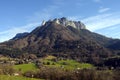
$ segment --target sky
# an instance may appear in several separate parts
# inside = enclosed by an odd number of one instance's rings
[[[10,39],[16,35],[18,33],[29,32],[36,28],[38,26],[42,24],[40,23],[44,20],[47,20],[57,18],[66,17],[71,20],[74,20],[83,22],[86,26],[87,29],[93,32],[95,32],[104,35],[108,37],[115,38],[120,38],[120,0],[0,0],[0,42],[2,42]]]

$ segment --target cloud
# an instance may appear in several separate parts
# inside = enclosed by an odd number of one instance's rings
[[[120,38],[120,34],[119,36],[120,32],[120,27],[119,29],[120,25],[116,25],[112,26],[100,29],[94,32],[100,33],[98,34],[103,34],[109,37],[118,38]]]
[[[106,13],[108,14],[103,13],[105,14],[101,13],[101,14],[88,17],[84,18],[80,16],[72,16],[68,17],[69,19],[74,20],[81,21],[86,25],[87,29],[100,34],[107,36],[107,37],[120,38],[120,34],[119,36],[120,32],[120,14],[119,16],[120,12],[115,12],[113,13]]]
[[[37,26],[38,26],[42,23],[31,23],[29,24],[24,25],[26,26],[13,27],[5,31],[0,32],[0,42],[2,42],[8,40],[12,38],[18,33],[29,32]]]
[[[70,20],[78,21],[83,17],[81,16],[68,16],[67,18]]]
[[[110,10],[110,8],[100,8],[98,12],[101,13],[105,12]]]
[[[32,23],[28,24],[24,26],[17,27],[13,27],[5,31],[1,32],[0,31],[0,35],[3,34],[12,33],[16,33],[21,32],[19,33],[24,32],[28,32],[32,29],[30,28],[34,28],[39,25],[41,24],[39,23]]]
[[[63,14],[63,13],[58,11],[60,7],[60,6],[64,5],[64,4],[63,0],[52,0],[52,4],[51,4],[47,6],[41,10],[36,12],[31,16],[26,17],[28,18],[28,22],[37,22],[50,19],[56,16],[62,16]]]
[[[89,17],[82,20],[82,22],[84,22],[89,30],[94,31],[104,28],[116,25],[120,24],[120,17],[119,13],[111,13],[107,14],[102,14],[94,16]]]
[[[35,12],[33,16],[28,16],[27,18],[29,19],[27,21],[31,23],[32,22],[40,22],[44,20],[47,20],[51,18],[51,14],[46,12]]]

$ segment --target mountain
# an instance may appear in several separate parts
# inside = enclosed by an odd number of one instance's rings
[[[21,33],[15,34],[17,35],[10,40],[13,40],[20,39],[25,37],[30,33],[27,32],[23,32],[25,33]]]
[[[89,31],[83,23],[79,21],[75,21],[69,20],[64,17],[62,18],[57,19],[46,21],[48,22],[43,21],[41,25],[32,31],[33,32],[27,33],[19,34],[11,40],[0,44],[0,53],[3,54],[7,53],[6,54],[12,57],[17,55],[19,53],[19,54],[26,53],[33,53],[37,55],[38,56],[49,54],[59,57],[70,58],[83,62],[87,62],[94,63],[96,64],[101,62],[104,58],[106,58],[110,57],[114,55],[114,51],[111,50],[115,49],[108,46],[111,46],[114,42],[116,45],[116,40],[109,38],[106,37],[93,32]],[[118,41],[120,41],[119,39]],[[17,54],[15,54],[16,52]]]

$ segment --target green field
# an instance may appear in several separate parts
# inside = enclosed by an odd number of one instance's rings
[[[59,67],[70,70],[77,69],[91,68],[93,68],[93,65],[86,63],[80,63],[74,60],[68,60],[70,59],[66,60],[60,60],[55,62],[47,58],[46,58],[41,61],[43,61],[45,66],[52,67]]]
[[[10,76],[4,75],[0,75],[0,80],[41,80],[39,79],[30,78],[22,77],[18,76],[20,77],[16,76]]]
[[[21,72],[32,71],[30,70],[34,71],[38,69],[37,68],[35,64],[34,63],[30,63],[28,64],[24,64],[16,65],[15,64],[14,69],[19,70],[23,71]]]
[[[94,67],[90,64],[86,63],[80,63],[74,60],[60,60],[62,61],[58,61],[57,64],[62,65],[67,69],[73,69],[80,68],[78,69],[88,68],[92,68]]]

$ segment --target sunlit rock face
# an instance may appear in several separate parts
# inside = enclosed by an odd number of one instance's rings
[[[45,25],[46,22],[43,20],[41,25],[43,25],[41,26]]]
[[[82,29],[86,29],[86,27],[83,23],[79,21],[74,21],[66,19],[68,18],[63,17],[61,18],[57,18],[59,19],[55,18],[57,19],[46,21],[48,22],[43,21],[42,24],[43,25],[47,25],[51,22],[54,22],[61,25],[66,27],[70,26],[75,28],[79,30]]]

